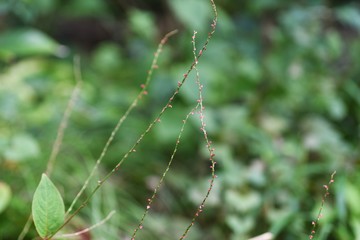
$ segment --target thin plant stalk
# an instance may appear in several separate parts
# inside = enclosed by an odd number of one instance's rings
[[[137,105],[142,96],[147,95],[147,87],[150,81],[152,76],[153,70],[157,68],[157,61],[160,54],[165,43],[167,42],[168,38],[177,33],[177,30],[173,30],[164,36],[165,37],[161,40],[157,50],[154,55],[154,58],[146,79],[145,83],[141,85],[142,89],[125,113],[119,120],[117,124],[111,134],[100,156],[86,181],[85,182],[82,188],[77,195],[69,208],[66,213],[67,218],[62,226],[51,236],[48,238],[50,239],[72,219],[83,207],[85,207],[95,193],[101,186],[114,172],[118,170],[123,161],[131,154],[129,153],[135,152],[135,147],[140,143],[142,139],[150,130],[155,124],[150,124],[146,132],[143,133],[135,144],[124,156],[120,161],[102,180],[98,181],[98,185],[94,189],[83,203],[70,215],[71,210],[72,211],[73,207],[84,191],[89,183],[90,179],[91,179],[106,153],[108,148],[113,140],[117,132],[122,124],[130,113]],[[165,110],[163,109],[161,116]]]
[[[145,83],[141,85],[142,90],[139,93],[135,99],[120,119],[111,133],[103,149],[92,170],[81,189],[76,196],[67,211],[66,216],[71,212],[74,206],[87,187],[89,183],[96,171],[98,167],[101,163],[108,150],[108,149],[114,138],[119,129],[128,116],[131,112],[137,105],[142,96],[147,94],[147,88],[152,78],[153,71],[157,68],[157,64],[158,58],[168,38],[177,33],[177,29],[166,34],[159,44],[154,56],[150,69],[148,72],[147,77]]]
[[[150,131],[160,120],[162,116],[167,109],[171,107],[171,104],[181,88],[187,79],[189,74],[194,68],[198,61],[194,61],[189,68],[183,76],[182,80],[178,84],[176,89],[168,101],[162,109],[156,118],[151,122],[146,130],[142,133],[138,139],[130,149],[120,160],[116,165],[106,176],[99,180],[97,186],[91,191],[89,195],[82,203],[65,221],[53,235],[49,237],[49,239],[65,226],[69,222],[70,222],[73,217],[78,214],[78,212],[86,206],[93,196],[97,191],[104,183],[109,178],[116,172],[117,172],[124,161],[128,158],[130,154],[136,152],[136,148],[142,140]],[[211,24],[211,30],[208,34],[207,38],[203,46],[199,52],[197,56],[197,60],[202,56],[206,49],[212,37],[215,32],[217,21],[217,13],[216,6],[213,0],[210,0],[214,13],[214,18]],[[213,179],[211,183],[212,185],[216,175],[213,172]],[[210,193],[208,191],[205,197],[205,202]],[[188,228],[185,234],[188,232]]]
[[[208,136],[206,129],[205,116],[204,112],[205,108],[203,104],[203,99],[202,92],[203,86],[200,81],[200,74],[197,68],[198,58],[196,52],[196,46],[195,41],[197,32],[195,30],[192,39],[193,48],[194,60],[196,64],[194,68],[196,73],[196,82],[198,86],[198,91],[199,95],[198,102],[199,111],[201,127],[200,129],[203,134],[209,154],[210,166],[211,172],[211,176],[210,180],[209,187],[201,203],[198,207],[190,223],[180,238],[180,240],[185,239],[190,230],[195,223],[196,220],[202,211],[204,210],[205,204],[213,188],[215,179],[216,178],[215,171],[215,165],[216,163],[214,159],[215,154]],[[200,49],[199,54],[202,53]],[[214,25],[216,25],[216,21],[215,23]]]
[[[80,59],[77,55],[74,59],[74,73],[76,84],[72,92],[66,108],[64,112],[63,116],[58,128],[56,138],[52,147],[52,149],[46,168],[46,173],[49,177],[53,170],[54,165],[56,161],[56,158],[60,150],[62,144],[65,131],[68,125],[69,119],[81,89],[82,83],[82,78],[80,68]],[[32,215],[30,214],[19,236],[18,235],[18,240],[23,240],[30,228],[32,223]]]
[[[150,131],[160,120],[162,116],[167,109],[171,107],[171,104],[179,92],[180,89],[187,79],[189,74],[194,68],[197,63],[197,61],[203,54],[215,31],[217,23],[217,12],[215,2],[212,0],[210,0],[214,13],[214,18],[211,25],[211,30],[208,34],[208,36],[202,48],[199,52],[197,56],[197,60],[193,62],[187,71],[183,76],[182,80],[179,82],[177,87],[175,91],[153,122],[151,122],[146,130],[142,133],[138,139],[130,149],[120,160],[116,165],[105,177],[98,181],[97,186],[91,191],[89,195],[82,203],[65,221],[53,235],[48,238],[50,239],[72,219],[80,210],[86,206],[93,196],[97,191],[104,183],[107,179],[111,177],[114,173],[118,171],[123,162],[127,159],[130,154],[136,152],[136,148],[142,140]],[[202,203],[204,203],[208,197],[211,191],[208,191]],[[213,171],[212,175],[213,177],[211,181],[211,187],[213,184],[213,182],[216,176]],[[215,164],[212,160],[212,169],[214,169]],[[188,227],[184,234],[185,236],[190,228]],[[143,91],[145,89],[145,85],[144,87]],[[203,207],[201,205],[199,208]]]
[[[334,183],[334,177],[336,173],[336,171],[334,171],[331,175],[329,183],[327,185],[323,185],[325,192],[322,198],[321,205],[318,212],[316,220],[312,221],[312,229],[310,234],[309,237],[310,240],[314,239],[316,232],[316,230],[318,223],[322,216],[322,210],[323,210],[326,199],[330,194],[329,191],[331,184]]]
[[[204,121],[205,116],[204,111],[202,92],[203,86],[200,81],[200,75],[198,70],[196,66],[198,63],[195,44],[196,32],[194,32],[192,39],[194,59],[195,64],[194,69],[196,72],[196,82],[198,86],[199,99],[197,105],[188,113],[183,121],[183,123],[176,141],[174,149],[167,166],[162,176],[154,190],[152,196],[148,199],[148,203],[138,225],[135,229],[132,236],[131,240],[135,240],[137,232],[143,228],[144,220],[148,213],[159,189],[163,182],[166,175],[170,169],[172,163],[180,143],[181,137],[188,119],[192,115],[199,109],[199,111],[201,126],[200,130],[202,131],[210,154],[212,176],[213,181],[216,176],[215,173],[215,163],[213,159],[214,155],[214,150],[211,146],[211,141],[209,141],[205,127],[206,125]],[[194,223],[197,217],[203,209],[205,203],[213,187],[213,182],[212,181],[206,196],[204,200],[202,201],[201,206],[196,213],[189,227],[181,238],[181,239],[185,238],[191,227]]]
[[[54,142],[50,156],[49,160],[48,161],[46,172],[47,176],[50,176],[53,170],[56,159],[57,156],[60,150],[63,140],[65,130],[67,127],[70,116],[81,89],[82,83],[82,79],[80,67],[80,59],[77,55],[74,59],[74,72],[76,83],[76,84],[75,88],[74,88],[67,106],[57,132],[57,136]]]
[[[157,185],[154,189],[153,193],[151,197],[147,199],[147,205],[138,225],[135,229],[132,236],[131,240],[135,240],[137,232],[143,228],[143,225],[145,218],[150,210],[153,202],[154,202],[156,196],[168,172],[169,171],[178,149],[182,136],[184,130],[190,115],[191,117],[199,106],[199,103],[188,113],[183,121],[179,134],[176,140],[175,146],[170,158],[170,159],[166,168],[162,175],[162,176]]]

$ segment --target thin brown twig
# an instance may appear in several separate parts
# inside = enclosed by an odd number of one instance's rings
[[[177,33],[177,30],[174,30],[165,35],[163,39],[161,40],[157,50],[155,53],[153,61],[149,71],[148,70],[148,75],[145,84],[141,85],[142,89],[136,98],[120,120],[119,121],[112,132],[104,148],[100,157],[97,161],[92,172],[95,172],[96,169],[101,162],[102,158],[104,157],[108,147],[112,141],[116,133],[123,122],[127,117],[133,108],[137,105],[138,101],[142,98],[142,96],[147,94],[146,90],[151,78],[153,70],[157,68],[157,60],[162,49],[168,38]],[[119,169],[120,165],[124,162],[131,153],[135,152],[135,147],[140,143],[143,138],[150,130],[155,124],[154,122],[149,125],[147,130],[142,134],[134,145],[122,158],[119,162],[105,177],[98,181],[97,185],[91,192],[87,198],[82,203],[64,222],[49,238],[50,239],[70,221],[80,210],[86,206],[93,196],[97,191],[110,176]],[[71,209],[74,204],[81,194],[78,193],[77,197],[74,200],[71,206],[67,212],[67,214],[70,214]],[[163,114],[167,107],[162,109],[162,111],[159,117]],[[88,185],[86,181],[82,189]],[[81,190],[82,193],[85,190]]]
[[[211,30],[208,34],[208,36],[202,48],[199,52],[197,56],[197,60],[193,62],[187,71],[184,75],[182,81],[178,83],[178,85],[175,91],[153,122],[150,123],[148,127],[143,134],[142,133],[135,143],[130,149],[121,159],[118,163],[105,177],[98,181],[97,185],[92,191],[82,204],[71,214],[53,235],[48,238],[50,239],[72,219],[80,210],[86,206],[93,196],[108,178],[118,171],[123,162],[127,159],[130,154],[136,152],[136,148],[142,140],[150,131],[160,120],[165,111],[170,107],[172,102],[179,92],[180,88],[184,84],[188,77],[189,73],[193,70],[197,63],[197,61],[203,54],[206,50],[207,46],[215,31],[217,23],[217,12],[215,2],[212,0],[210,0],[215,16],[211,25]],[[215,177],[214,171],[215,163],[212,159],[213,155],[212,150],[210,147],[210,142],[208,142],[209,149],[211,153],[212,171],[212,178],[210,182],[211,189],[212,188]],[[182,239],[185,237],[191,227],[190,225],[185,231],[184,235],[180,238]],[[202,203],[205,203],[211,191],[208,191]],[[198,211],[201,211],[202,205],[200,205]],[[162,40],[161,45],[164,42],[167,40]],[[144,86],[144,91],[146,86]]]
[[[65,214],[68,215],[72,210],[75,204],[78,200],[87,187],[89,183],[96,171],[98,167],[101,163],[108,150],[108,149],[114,138],[119,129],[128,116],[131,112],[137,105],[142,96],[147,94],[146,88],[149,84],[152,77],[153,70],[157,68],[157,61],[160,54],[164,45],[168,38],[177,33],[177,30],[174,30],[165,35],[161,41],[156,52],[146,79],[145,83],[141,85],[142,89],[124,114],[119,120],[115,127],[111,133],[103,149],[92,170],[81,189],[78,193]]]
[[[177,152],[185,127],[190,116],[192,116],[196,110],[200,105],[199,103],[188,113],[183,121],[179,134],[176,140],[174,149],[170,157],[170,159],[166,168],[162,175],[160,180],[155,188],[151,197],[147,199],[147,205],[138,225],[134,230],[131,240],[135,240],[137,232],[143,228],[143,225],[145,218],[150,210],[156,196],[171,166]]]
[[[326,199],[330,194],[329,192],[330,186],[333,182],[334,184],[334,177],[336,173],[336,171],[334,171],[331,175],[330,180],[328,184],[329,185],[323,185],[325,192],[322,198],[321,204],[317,217],[315,221],[312,221],[312,229],[310,234],[309,237],[310,240],[314,239],[316,233],[316,229],[319,221],[322,217],[322,210],[323,210]]]
[[[196,72],[196,82],[198,86],[199,99],[197,100],[200,109],[199,111],[201,127],[200,129],[203,134],[209,154],[210,165],[211,173],[211,177],[209,187],[201,203],[198,207],[190,223],[180,238],[180,240],[185,239],[190,230],[194,224],[199,215],[203,212],[206,202],[213,188],[215,179],[216,178],[215,171],[215,165],[216,163],[214,159],[215,154],[214,153],[214,148],[212,148],[211,142],[208,137],[206,129],[205,116],[204,112],[205,108],[203,104],[203,99],[202,92],[203,86],[200,81],[200,74],[197,68],[198,58],[196,52],[196,48],[195,41],[197,32],[195,30],[192,39],[194,59],[195,63],[196,63],[194,68]],[[201,49],[199,54],[202,53]]]

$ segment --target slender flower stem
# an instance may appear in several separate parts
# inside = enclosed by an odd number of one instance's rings
[[[173,106],[171,104],[178,94],[180,89],[187,79],[189,74],[197,65],[198,61],[206,50],[207,46],[211,39],[215,31],[217,23],[217,13],[216,6],[213,0],[210,0],[213,10],[215,16],[211,24],[211,30],[208,34],[208,36],[203,46],[197,55],[195,59],[185,74],[184,74],[175,91],[155,119],[151,122],[146,130],[142,133],[138,139],[130,149],[120,160],[116,165],[106,176],[99,180],[97,185],[77,209],[71,214],[70,213],[73,206],[81,194],[87,186],[87,182],[75,199],[67,213],[69,215],[62,225],[47,239],[50,239],[72,219],[83,208],[87,205],[97,191],[114,173],[118,171],[122,164],[128,157],[131,154],[135,152],[137,147],[143,139],[160,120],[165,111]],[[211,143],[208,139],[206,131],[203,125],[202,129],[208,148],[210,155],[212,173],[212,177],[210,181],[210,187],[196,213],[189,227],[185,231],[181,239],[185,238],[196,218],[199,212],[201,212],[210,193],[216,176],[214,170],[215,166],[213,149],[211,147]],[[146,95],[147,81],[142,87],[143,89],[124,115],[119,121],[106,144],[102,153],[96,163],[94,168],[96,169],[105,155],[108,147],[112,141],[116,132],[122,123],[126,118],[130,112],[137,104],[142,95]],[[166,36],[161,42],[159,46],[162,46],[166,41],[168,36]],[[152,65],[149,75],[150,75],[155,65]],[[201,102],[199,102],[201,110],[202,111],[203,107]],[[157,55],[155,52],[155,59],[157,59]],[[175,32],[171,32],[170,36]],[[91,171],[95,173],[95,170]]]
[[[206,129],[205,117],[204,112],[205,108],[203,104],[203,99],[202,92],[203,86],[200,81],[200,75],[198,69],[197,70],[198,58],[196,52],[196,48],[195,41],[197,32],[195,30],[192,38],[194,59],[196,64],[194,68],[196,72],[196,82],[198,86],[199,100],[198,98],[199,111],[201,126],[200,130],[202,131],[206,144],[209,154],[210,165],[211,173],[211,177],[209,187],[204,198],[201,203],[198,207],[193,217],[191,222],[186,229],[180,238],[180,240],[185,239],[190,230],[195,223],[196,220],[203,210],[204,210],[205,204],[213,188],[215,179],[216,178],[215,171],[215,165],[216,163],[214,159],[215,154],[214,153],[214,148],[212,148],[211,142],[208,137]],[[203,52],[200,50],[199,54]]]
[[[111,133],[103,149],[92,170],[81,189],[78,193],[68,209],[66,213],[66,217],[71,212],[75,204],[83,193],[87,187],[90,181],[94,175],[98,167],[101,163],[108,150],[108,149],[114,138],[119,129],[128,116],[131,112],[137,105],[142,96],[147,94],[147,88],[152,78],[153,70],[157,68],[157,64],[158,58],[162,50],[162,49],[168,38],[177,33],[177,29],[166,34],[160,43],[155,54],[149,71],[148,72],[147,77],[145,83],[141,85],[142,90],[139,93],[135,99],[120,119]]]
[[[62,225],[49,238],[50,239],[70,221],[80,210],[86,206],[93,196],[97,191],[110,176],[119,169],[120,165],[127,159],[130,154],[136,151],[135,148],[141,141],[144,137],[159,120],[162,115],[169,106],[164,107],[156,120],[149,125],[147,129],[139,138],[134,145],[130,149],[122,158],[119,162],[103,179],[99,180],[97,186],[93,189],[89,195],[75,211],[71,215],[70,212],[72,211],[73,207],[88,185],[89,182],[96,170],[100,164],[116,134],[122,124],[130,113],[137,105],[142,96],[147,94],[146,90],[152,76],[153,70],[157,68],[157,61],[160,54],[165,43],[167,42],[168,38],[177,33],[177,30],[174,30],[165,35],[161,41],[154,55],[154,58],[146,79],[145,83],[141,85],[142,89],[125,113],[119,120],[111,134],[100,156],[86,181],[80,191],[75,198],[68,210],[66,214],[67,218]]]
[[[80,68],[80,59],[77,55],[74,59],[74,73],[76,84],[73,90],[70,98],[57,131],[57,135],[53,145],[51,153],[48,162],[47,161],[46,173],[49,177],[51,175],[56,159],[61,147],[65,130],[67,127],[70,116],[81,89],[82,83],[82,78]],[[18,240],[23,240],[30,228],[33,219],[31,214],[30,214],[24,226],[22,231],[18,237]]]
[[[181,127],[179,134],[176,140],[175,146],[170,158],[170,159],[166,168],[162,175],[162,176],[154,190],[152,195],[151,197],[147,199],[147,205],[138,225],[135,229],[132,236],[131,240],[135,240],[137,232],[143,228],[143,224],[146,216],[151,208],[152,204],[153,203],[158,192],[170,168],[175,156],[179,146],[181,140],[182,134],[184,130],[188,120],[190,116],[192,116],[196,110],[200,106],[199,102],[186,116]]]
[[[333,182],[334,184],[334,177],[336,173],[336,171],[334,171],[331,176],[328,185],[323,185],[325,192],[322,198],[321,204],[317,217],[315,221],[312,221],[312,229],[310,234],[309,237],[310,240],[314,239],[316,233],[316,229],[319,221],[322,216],[322,210],[323,210],[326,199],[329,195],[330,194],[329,192],[330,186]]]

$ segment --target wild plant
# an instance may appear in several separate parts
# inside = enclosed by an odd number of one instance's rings
[[[318,223],[322,217],[323,216],[322,213],[324,206],[325,203],[327,198],[330,194],[330,192],[329,192],[331,185],[335,182],[334,177],[336,173],[336,171],[334,171],[331,175],[330,179],[328,183],[328,184],[323,185],[325,192],[323,196],[322,197],[321,203],[317,216],[315,220],[311,222],[312,228],[309,238],[310,240],[315,239],[316,235],[316,230],[318,227]]]
[[[201,127],[199,130],[202,134],[209,154],[209,164],[211,175],[209,181],[209,187],[202,200],[195,211],[191,221],[179,239],[185,239],[189,233],[197,218],[203,211],[207,200],[212,190],[216,176],[215,171],[214,149],[208,137],[206,129],[205,116],[202,90],[203,86],[200,80],[200,74],[197,68],[200,59],[204,54],[213,35],[216,29],[217,21],[217,12],[214,0],[209,0],[214,16],[210,26],[210,30],[206,39],[199,51],[196,47],[196,31],[192,37],[192,44],[194,59],[189,67],[183,75],[176,88],[171,96],[154,119],[125,154],[120,159],[107,174],[98,181],[96,186],[91,190],[89,195],[81,203],[79,207],[75,208],[85,189],[89,188],[89,183],[94,177],[116,135],[123,123],[142,99],[147,95],[148,87],[151,81],[154,70],[158,68],[157,62],[164,46],[170,37],[174,35],[177,31],[173,31],[166,34],[160,42],[156,51],[145,81],[140,87],[140,91],[123,115],[118,121],[111,133],[102,151],[85,182],[66,211],[62,197],[57,189],[50,179],[53,171],[56,159],[62,144],[64,134],[69,121],[70,115],[80,91],[83,82],[80,69],[80,60],[77,58],[74,65],[74,73],[77,83],[74,89],[58,129],[56,138],[45,171],[42,175],[41,180],[34,194],[32,205],[32,213],[18,238],[20,240],[24,239],[33,221],[40,238],[46,240],[58,238],[64,238],[76,236],[89,231],[105,223],[114,213],[113,211],[103,220],[94,225],[75,233],[65,234],[60,235],[59,231],[63,229],[82,209],[86,207],[98,191],[108,180],[113,175],[120,172],[122,164],[127,160],[130,155],[136,154],[137,148],[154,127],[159,124],[164,113],[169,109],[173,108],[174,102],[182,87],[188,79],[191,72],[195,70],[195,79],[198,89],[198,94],[197,101],[192,109],[184,118],[171,155],[166,168],[163,173],[152,194],[147,200],[144,212],[137,226],[134,230],[131,239],[135,239],[139,230],[143,229],[144,221],[149,212],[163,182],[170,169],[181,141],[182,135],[189,118],[194,115],[198,115]]]

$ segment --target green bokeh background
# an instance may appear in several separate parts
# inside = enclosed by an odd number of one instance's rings
[[[328,182],[332,173],[336,170],[335,181],[325,204],[316,237],[320,239],[360,239],[360,174],[359,169],[360,67],[360,6],[357,1],[313,0],[294,1],[276,0],[217,0],[219,20],[216,32],[198,66],[202,83],[208,134],[215,148],[218,177],[205,209],[186,239],[219,239],[242,240],[271,231],[276,239],[307,239],[311,231],[311,222],[316,218],[324,191],[323,185]],[[1,0],[0,5],[0,240],[16,239],[28,218],[33,194],[45,168],[60,121],[75,83],[73,71],[74,57],[79,55],[84,84],[73,111],[51,179],[60,191],[67,208],[91,170],[114,126],[141,89],[158,43],[164,34],[178,28],[180,32],[170,39],[162,52],[147,95],[121,128],[82,200],[105,174],[112,169],[164,106],[193,60],[191,39],[194,29],[198,32],[196,41],[199,48],[204,41],[210,29],[212,15],[211,6],[207,0],[155,0],[151,1],[97,0]],[[161,121],[142,142],[137,150],[95,196],[89,205],[64,229],[65,233],[75,232],[101,221],[112,210],[118,211],[108,222],[78,239],[129,239],[146,207],[146,201],[166,167],[175,144],[183,119],[196,104],[197,96],[195,75],[191,74],[178,96]],[[210,174],[206,145],[199,129],[199,120],[196,114],[189,121],[173,164],[137,239],[179,239],[207,191]],[[32,239],[37,236],[33,225],[25,239]]]

